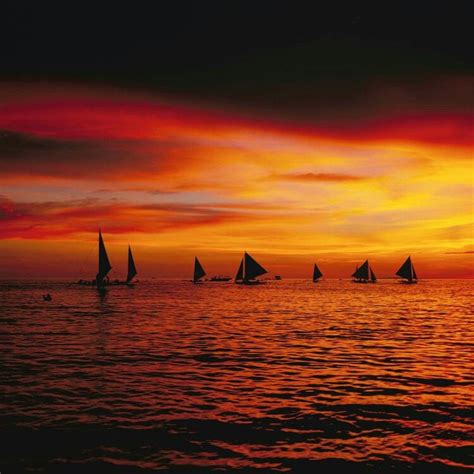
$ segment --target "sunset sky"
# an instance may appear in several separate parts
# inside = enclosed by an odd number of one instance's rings
[[[392,276],[407,255],[411,255],[420,277],[474,277],[473,140],[474,77],[461,21],[433,11],[419,32],[420,11],[407,18],[403,12],[394,13],[388,25],[375,21],[377,13],[324,11],[320,18],[302,22],[282,11],[268,19],[268,12],[237,10],[227,24],[204,11],[190,12],[175,28],[178,11],[170,11],[154,25],[147,15],[129,18],[124,10],[110,19],[107,34],[100,28],[109,12],[77,13],[74,22],[40,35],[39,14],[53,24],[48,12],[19,7],[9,10],[10,46],[0,74],[0,277],[95,277],[98,228],[102,229],[113,268],[112,277],[124,276],[127,245],[132,244],[140,277],[189,277],[196,254],[208,272],[234,274],[245,249],[271,272],[288,277],[310,277],[314,261],[328,277],[349,277],[357,263],[369,258],[378,277]],[[450,32],[449,39],[438,37],[441,24]],[[245,33],[236,27],[246,21]]]

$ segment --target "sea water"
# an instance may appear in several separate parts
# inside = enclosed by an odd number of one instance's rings
[[[323,280],[317,284],[301,280],[272,281],[253,287],[222,283],[149,280],[132,287],[113,287],[103,296],[92,288],[56,281],[0,282],[0,392],[1,472],[133,473],[138,472],[326,472],[340,468],[344,472],[472,472],[473,446],[474,320],[472,308],[474,281],[446,280],[421,281],[418,285],[404,285],[390,279],[375,284],[357,285],[349,281]],[[53,301],[43,301],[42,294],[50,293]]]

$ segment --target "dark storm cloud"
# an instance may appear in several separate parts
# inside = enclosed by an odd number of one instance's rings
[[[420,90],[438,76],[464,76],[473,73],[470,43],[471,19],[470,2],[458,2],[452,7],[442,4],[383,4],[364,8],[357,4],[321,4],[311,9],[272,2],[224,2],[220,3],[186,2],[156,3],[154,7],[121,5],[88,7],[82,4],[49,5],[44,3],[7,2],[2,11],[0,78],[27,78],[68,79],[83,82],[97,81],[150,89],[202,99],[225,101],[245,107],[264,107],[284,113],[288,110],[293,113],[301,108],[305,114],[315,107],[334,116],[347,114],[346,109],[360,111],[373,84],[391,83],[413,92],[412,83],[421,82]],[[430,103],[431,96],[425,100],[414,94],[408,94],[423,105]]]
[[[159,173],[179,166],[179,162],[169,154],[171,150],[180,150],[184,145],[165,141],[161,142],[149,140],[73,140],[46,138],[24,133],[19,133],[7,130],[0,130],[0,176],[13,176],[24,175],[76,179],[117,179],[125,177],[137,177],[151,173]]]

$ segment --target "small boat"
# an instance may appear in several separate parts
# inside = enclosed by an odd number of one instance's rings
[[[282,277],[279,275],[275,275],[275,280],[282,280]]]
[[[231,280],[232,278],[233,277],[222,275],[216,275],[212,277],[211,278],[209,281],[214,282],[226,282]]]
[[[128,247],[128,267],[127,278],[124,282],[118,279],[111,281],[107,275],[112,268],[109,261],[101,231],[99,229],[99,251],[98,255],[99,265],[99,269],[95,279],[93,280],[88,280],[80,279],[77,284],[96,287],[99,288],[104,288],[107,286],[114,286],[123,285],[132,286],[134,285],[133,278],[137,275],[137,271],[132,253],[131,246]]]
[[[43,295],[43,301],[50,301],[52,300],[52,296],[48,293],[48,294]]]
[[[314,264],[313,277],[313,282],[315,283],[319,281],[319,280],[323,275],[321,271],[319,269],[317,264]]]
[[[252,285],[261,284],[265,282],[256,279],[257,277],[262,275],[268,273],[263,267],[246,252],[244,252],[244,255],[239,266],[237,273],[233,282],[237,284]]]
[[[352,274],[353,282],[358,283],[375,283],[377,279],[375,274],[369,264],[367,259],[360,267],[356,267],[356,271]]]
[[[195,257],[194,270],[193,279],[193,283],[200,283],[202,278],[206,275],[206,273],[203,268],[197,257]]]
[[[125,284],[129,286],[133,286],[132,279],[137,275],[137,271],[133,257],[131,249],[131,247],[129,244],[128,251],[128,267],[127,278]]]
[[[401,277],[400,283],[409,284],[416,284],[418,279],[413,265],[410,256],[409,256],[396,273],[397,276]]]
[[[99,228],[98,253],[98,271],[94,280],[88,280],[80,279],[76,284],[97,287],[103,287],[110,283],[107,275],[112,268],[110,264],[101,232]]]
[[[99,229],[99,247],[98,258],[99,256],[98,272],[96,275],[96,285],[99,290],[103,292],[104,288],[108,281],[107,275],[112,268],[107,254],[101,231]]]

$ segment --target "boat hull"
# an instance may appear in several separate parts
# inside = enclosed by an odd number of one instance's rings
[[[244,280],[240,281],[235,281],[236,284],[241,285],[245,285],[249,286],[260,285],[265,283],[264,281],[256,280]]]
[[[135,283],[122,281],[114,281],[112,282],[104,283],[99,286],[101,287],[122,286],[126,286],[130,287],[134,286]],[[85,281],[73,282],[73,284],[82,286],[86,286],[90,287],[97,288],[97,285],[95,281],[89,281],[83,280]]]

